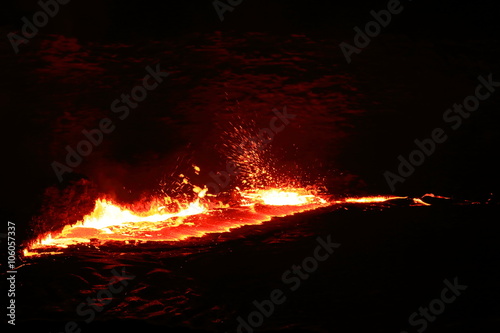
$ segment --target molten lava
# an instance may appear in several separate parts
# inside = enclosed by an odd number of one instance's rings
[[[252,203],[258,202],[265,205],[276,206],[281,206],[285,205],[298,206],[316,203],[321,203],[325,204],[327,201],[310,193],[304,189],[263,189],[265,190],[249,191],[242,193],[242,196],[247,199]]]
[[[385,196],[371,196],[369,197],[349,198],[347,198],[342,201],[337,201],[337,203],[343,203],[341,202],[350,203],[375,203],[384,202],[389,200],[400,199],[404,199],[407,197],[399,197],[393,196],[389,197]]]
[[[204,198],[204,191],[197,191],[200,195],[193,202],[183,204],[169,198],[157,199],[149,203],[146,210],[142,204],[140,208],[128,207],[106,199],[97,199],[93,211],[75,224],[66,226],[58,233],[48,234],[38,238],[34,244],[24,251],[25,256],[37,255],[39,251],[48,254],[58,253],[50,250],[66,248],[71,245],[86,244],[97,241],[102,244],[107,241],[177,241],[184,240],[190,237],[201,237],[209,233],[228,232],[232,229],[247,225],[261,224],[275,217],[281,217],[336,204],[356,204],[379,203],[397,199],[408,199],[407,197],[385,196],[376,196],[349,198],[338,200],[330,200],[325,196],[303,188],[270,188],[255,190],[239,191],[240,202],[229,207],[217,207]],[[418,198],[413,198],[414,203],[424,206],[430,205]]]
[[[160,206],[155,209],[151,209],[147,212],[133,212],[110,201],[103,199],[97,199],[94,211],[90,214],[84,217],[79,226],[80,227],[100,229],[108,229],[108,227],[121,225],[125,223],[152,222],[161,222],[176,217],[183,217],[200,214],[207,211],[207,208],[205,207],[197,200],[189,204],[186,208],[174,213],[164,213],[165,206]]]
[[[303,188],[288,188],[282,189],[273,188],[240,192],[241,201],[229,209],[223,208],[208,208],[214,206],[201,194],[194,202],[183,204],[167,198],[160,200],[154,200],[147,209],[141,208],[127,207],[107,199],[97,199],[93,211],[75,224],[65,226],[60,232],[46,235],[39,238],[24,254],[31,255],[35,254],[34,250],[48,248],[64,248],[70,245],[83,244],[98,240],[103,242],[112,240],[165,241],[177,241],[192,237],[200,237],[209,233],[229,231],[240,226],[258,224],[268,221],[273,217],[289,215],[330,205],[327,200]],[[175,208],[167,208],[166,202],[175,203]]]

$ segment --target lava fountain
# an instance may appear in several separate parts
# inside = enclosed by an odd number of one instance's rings
[[[387,197],[379,196],[334,200],[320,189],[320,185],[310,186],[302,186],[299,175],[285,176],[275,162],[268,146],[263,147],[254,143],[242,145],[246,138],[252,135],[245,127],[240,126],[227,133],[224,146],[226,156],[239,170],[238,177],[234,181],[235,187],[226,190],[226,194],[230,194],[231,199],[224,202],[223,195],[208,194],[207,186],[201,187],[193,184],[184,174],[180,174],[182,190],[178,190],[175,196],[158,195],[134,204],[123,204],[104,196],[96,198],[93,210],[78,221],[65,220],[59,230],[37,235],[24,251],[25,257],[42,253],[53,253],[72,246],[100,245],[113,241],[124,245],[145,242],[176,242],[213,233],[222,233],[247,225],[261,224],[276,217],[282,217],[333,205],[344,204],[362,204],[379,203],[395,199],[405,199],[405,197]],[[413,200],[416,205],[428,205],[423,201]],[[200,175],[200,167],[193,165],[196,174]]]

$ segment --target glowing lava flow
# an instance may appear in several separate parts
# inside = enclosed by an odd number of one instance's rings
[[[296,188],[278,189],[273,188],[250,191],[240,191],[241,202],[230,210],[221,208],[209,209],[209,201],[202,203],[203,195],[191,203],[183,205],[174,212],[163,212],[168,209],[162,204],[151,204],[151,208],[145,211],[135,210],[129,207],[125,207],[106,199],[98,199],[92,212],[75,224],[66,226],[56,234],[49,234],[39,239],[28,250],[24,251],[25,255],[32,255],[37,254],[33,250],[51,247],[64,248],[70,245],[90,243],[91,239],[105,241],[115,240],[164,241],[174,241],[183,240],[190,237],[200,237],[208,233],[223,232],[245,225],[260,224],[269,220],[273,217],[289,215],[329,205],[327,201],[320,197],[311,193],[305,189]]]
[[[174,213],[160,213],[165,207],[163,206],[157,207],[158,213],[153,212],[143,213],[135,213],[127,209],[125,209],[105,199],[97,199],[94,211],[90,214],[84,217],[83,221],[79,227],[102,229],[107,229],[107,227],[121,225],[125,223],[152,222],[161,222],[176,217],[183,217],[200,214],[206,212],[207,208],[200,203],[199,199],[189,204],[186,208]]]
[[[275,217],[281,217],[336,204],[360,204],[379,203],[397,199],[408,199],[408,197],[384,196],[377,196],[346,198],[339,200],[328,200],[312,191],[302,188],[270,188],[264,189],[242,191],[238,190],[240,201],[235,205],[209,209],[210,202],[203,198],[205,193],[200,193],[198,198],[190,203],[182,204],[169,198],[158,200],[148,204],[148,209],[139,209],[132,206],[126,207],[109,200],[101,199],[97,200],[93,211],[75,224],[65,226],[60,232],[46,235],[40,238],[28,249],[24,251],[25,256],[38,255],[37,249],[48,254],[54,249],[66,248],[71,245],[90,244],[92,240],[102,244],[108,241],[177,241],[184,240],[190,237],[201,237],[209,233],[216,233],[227,232],[242,226],[261,224]],[[419,199],[412,199],[418,205],[430,205]],[[170,204],[175,204],[176,208],[169,211]]]
[[[243,198],[249,199],[251,203],[259,203],[272,206],[281,206],[288,205],[297,206],[316,203],[320,203],[325,204],[327,201],[313,194],[304,189],[262,189],[262,190],[242,192]]]
[[[370,197],[365,197],[347,198],[343,200],[334,201],[336,202],[334,203],[376,203],[383,202],[396,199],[406,199],[407,197],[386,196],[368,196]]]

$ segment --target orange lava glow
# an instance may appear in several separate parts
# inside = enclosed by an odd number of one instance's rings
[[[75,224],[65,226],[59,233],[49,234],[42,236],[28,249],[23,252],[25,256],[36,255],[35,249],[50,249],[52,254],[58,253],[51,250],[55,248],[65,248],[72,245],[89,243],[93,240],[106,241],[114,240],[129,241],[177,241],[186,239],[190,237],[200,237],[210,233],[227,232],[234,228],[246,225],[260,224],[269,220],[274,217],[289,215],[330,205],[326,200],[301,188],[293,188],[281,189],[273,188],[250,191],[240,191],[241,201],[229,210],[224,208],[208,208],[214,206],[201,195],[194,201],[183,205],[175,201],[176,210],[168,209],[163,202],[174,202],[168,198],[163,200],[157,200],[149,204],[149,209],[136,209],[118,204],[110,200],[102,199],[97,199],[93,211]]]
[[[325,196],[303,188],[270,188],[238,192],[241,201],[228,205],[214,205],[208,199],[204,198],[206,191],[195,191],[199,197],[192,202],[183,204],[170,198],[157,199],[148,203],[147,208],[121,205],[108,199],[98,199],[92,212],[74,224],[68,224],[59,232],[41,236],[28,248],[23,251],[25,256],[60,254],[60,250],[71,245],[88,244],[96,240],[101,243],[114,240],[129,242],[130,241],[178,241],[193,237],[201,237],[207,234],[227,232],[242,226],[261,224],[275,217],[280,217],[338,204],[362,204],[379,203],[397,199],[408,199],[408,197],[386,196],[351,197],[340,200],[330,200]],[[426,206],[431,205],[418,198],[411,198],[415,205]],[[426,196],[449,199],[442,197],[426,194]]]
[[[425,202],[419,198],[413,198],[413,200],[416,206],[417,205],[426,206],[430,206],[430,204]]]
[[[405,199],[408,197],[387,196],[371,196],[367,197],[363,197],[347,198],[343,200],[338,200],[334,202],[336,203],[378,203],[396,199]]]
[[[327,201],[308,192],[304,189],[262,189],[260,190],[243,192],[242,195],[244,198],[249,199],[251,203],[260,203],[265,205],[276,206],[290,205],[297,206],[309,204],[320,203],[325,204]]]
[[[158,222],[167,220],[176,217],[182,217],[200,214],[206,212],[207,208],[200,203],[199,199],[187,205],[187,207],[174,213],[164,213],[165,206],[160,206],[155,209],[151,209],[147,212],[133,212],[130,210],[119,206],[110,201],[103,199],[98,199],[96,203],[94,211],[90,214],[84,217],[83,221],[78,225],[76,227],[92,228],[104,230],[109,230],[108,227],[120,225],[126,223],[149,222]]]

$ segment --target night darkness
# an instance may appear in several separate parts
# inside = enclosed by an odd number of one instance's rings
[[[1,81],[3,185],[0,201],[1,234],[15,237],[16,297],[15,326],[5,321],[10,332],[32,327],[43,332],[97,332],[122,331],[242,332],[263,331],[316,332],[481,332],[500,326],[499,308],[498,170],[500,91],[500,5],[493,1],[337,1],[255,0],[133,1],[7,1],[0,12]],[[173,210],[179,202],[199,201],[208,210],[185,217],[180,213],[161,231],[149,223],[130,231],[109,223],[91,238],[85,228],[70,235],[87,240],[55,251],[55,247],[42,248],[43,255],[23,255],[39,240],[85,218],[100,197],[133,211]],[[265,201],[249,204],[258,189],[293,187],[315,194],[307,207],[274,206]],[[7,278],[10,239],[2,236],[2,279]],[[394,200],[366,203],[347,202],[348,197],[398,196]],[[37,27],[34,23],[43,3],[52,13]],[[116,283],[108,296],[99,295],[113,275]],[[294,273],[291,265],[302,265],[308,276]],[[158,198],[168,196],[177,200],[159,203]],[[262,139],[257,150],[251,137]],[[128,276],[116,279],[125,266]],[[90,297],[96,305],[82,304]],[[160,241],[143,241],[154,236]]]

